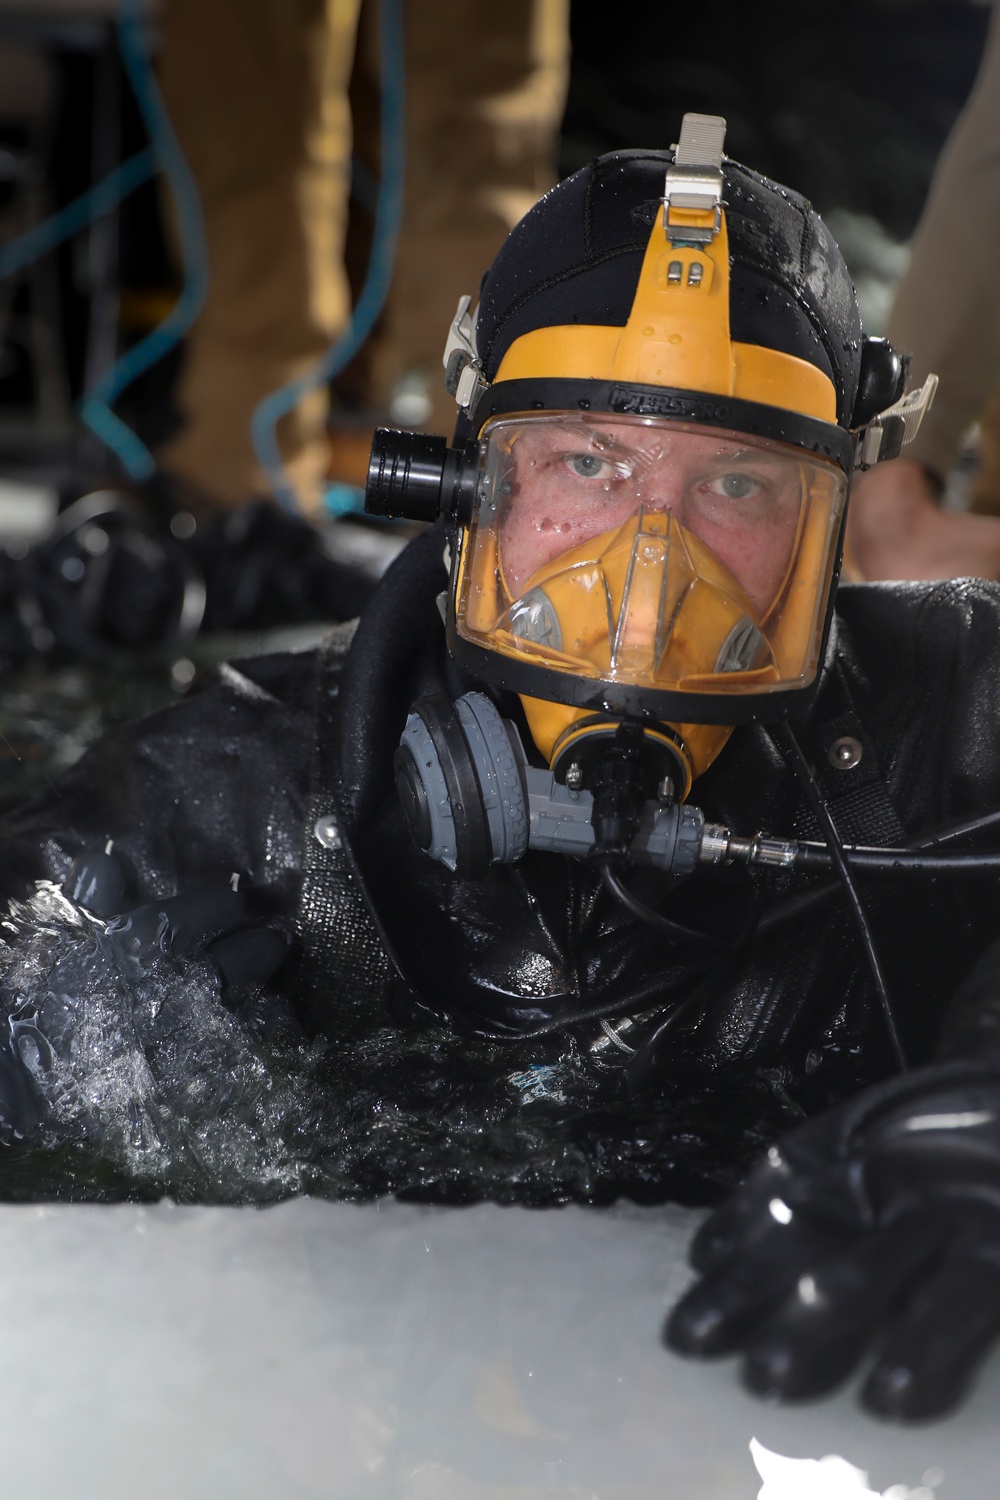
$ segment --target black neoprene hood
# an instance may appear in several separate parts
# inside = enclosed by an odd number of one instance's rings
[[[511,232],[483,282],[476,338],[487,378],[492,382],[507,348],[520,336],[539,328],[575,324],[624,326],[628,319],[649,237],[663,198],[666,169],[673,162],[673,151],[630,150],[608,154],[572,175],[546,194]],[[849,427],[859,380],[862,332],[854,289],[841,253],[828,229],[804,198],[731,160],[723,161],[724,191],[731,262],[730,331],[735,342],[764,346],[809,361],[831,379],[836,390],[838,424]]]

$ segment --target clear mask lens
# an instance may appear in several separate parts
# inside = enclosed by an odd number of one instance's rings
[[[477,505],[461,551],[456,602],[457,630],[469,642],[566,672],[663,690],[712,693],[765,692],[809,684],[816,672],[847,482],[839,468],[794,448],[720,429],[639,418],[547,414],[495,421],[484,432],[485,464]]]

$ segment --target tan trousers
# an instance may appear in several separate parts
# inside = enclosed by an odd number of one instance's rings
[[[568,76],[568,0],[408,0],[406,11],[407,160],[403,231],[392,288],[370,353],[370,401],[383,407],[402,374],[424,377],[434,406],[427,429],[451,435],[457,412],[443,386],[441,356],[459,296],[468,292],[476,303],[481,279],[508,232],[555,180],[554,159]],[[370,68],[373,62],[375,5],[362,11],[361,66]]]
[[[912,445],[904,451],[945,478],[953,466],[964,431],[978,418],[982,429],[982,468],[973,489],[973,508],[1000,514],[1000,282],[996,273],[1000,248],[1000,6],[997,2],[975,86],[938,160],[928,199],[915,235],[910,265],[899,286],[888,323],[887,334],[897,347],[913,354],[910,388],[920,384],[930,370],[939,374],[940,384],[935,401]]]
[[[188,341],[178,398],[185,429],[158,454],[160,462],[220,504],[234,505],[266,489],[249,441],[250,416],[259,399],[309,368],[345,325],[351,308],[343,263],[350,172],[351,124],[347,99],[360,0],[167,0],[160,72],[165,102],[201,193],[208,248],[210,286],[206,306]],[[446,329],[460,294],[473,293],[507,230],[549,184],[568,71],[568,0],[405,0],[407,159],[404,222],[391,291],[373,361],[371,400],[380,402],[404,369],[429,374],[436,393]],[[328,401],[325,389],[316,392],[283,423],[278,435],[289,472],[306,509],[317,507],[328,460],[325,435]],[[373,68],[378,35],[366,0],[360,62]],[[442,393],[433,417],[448,430],[455,414]]]

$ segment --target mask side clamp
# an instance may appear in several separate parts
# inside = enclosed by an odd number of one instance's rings
[[[907,394],[878,414],[858,432],[855,468],[863,472],[880,462],[897,457],[903,447],[915,438],[925,415],[933,400],[939,381],[937,374],[929,374],[920,388]]]
[[[442,361],[445,370],[444,385],[462,411],[469,413],[489,384],[484,374],[476,343],[476,325],[478,310],[470,315],[471,297],[465,294],[460,298],[447,338]]]

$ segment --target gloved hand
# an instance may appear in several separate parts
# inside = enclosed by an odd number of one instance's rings
[[[666,1330],[667,1343],[681,1353],[707,1355],[745,1351],[744,1382],[759,1395],[791,1400],[822,1395],[844,1379],[876,1339],[881,1349],[863,1388],[862,1402],[882,1416],[908,1421],[940,1415],[961,1400],[979,1360],[1000,1332],[1000,1072],[963,1061],[931,1066],[863,1092],[854,1100],[798,1128],[772,1148],[741,1189],[704,1223],[692,1246],[691,1260],[701,1278],[672,1311]]]
[[[224,992],[233,1000],[247,989],[265,984],[287,954],[285,937],[271,927],[248,926],[247,902],[241,892],[230,889],[201,890],[145,904],[127,913],[119,914],[126,879],[119,859],[109,850],[84,853],[73,865],[63,885],[69,899],[89,913],[108,920],[107,933],[126,956],[148,959],[158,950],[181,960],[208,955],[218,969]]]

